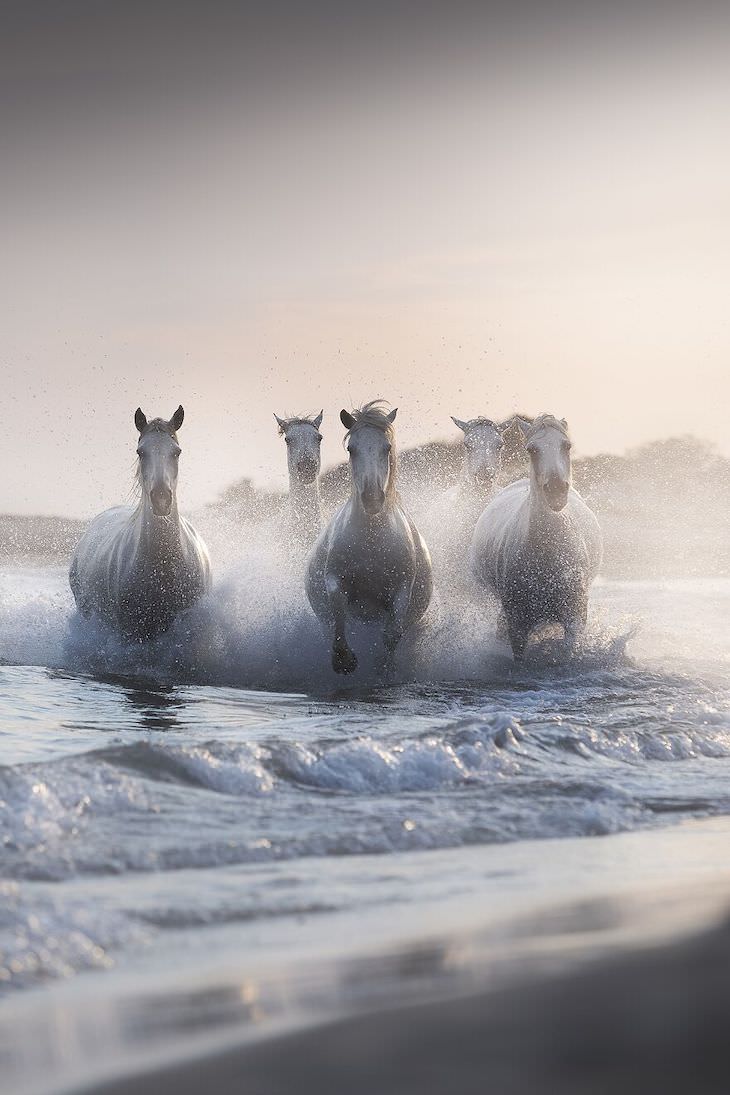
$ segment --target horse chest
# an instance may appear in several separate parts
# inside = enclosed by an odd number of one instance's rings
[[[391,607],[404,582],[412,578],[413,564],[412,557],[407,550],[408,544],[393,537],[381,536],[367,536],[351,542],[344,540],[328,559],[328,570],[337,575],[339,582],[347,597],[351,610],[363,618],[371,618]]]
[[[202,589],[187,565],[181,551],[170,548],[149,554],[139,553],[133,564],[127,572],[120,591],[119,606],[119,617],[124,630],[138,638],[152,638],[168,630],[178,613],[196,600]]]
[[[535,552],[528,546],[516,552],[506,567],[500,583],[500,594],[506,608],[532,621],[559,619],[579,600],[583,586],[580,569],[575,563],[558,551],[554,553]]]

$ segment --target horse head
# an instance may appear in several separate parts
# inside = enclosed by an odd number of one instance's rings
[[[488,487],[492,485],[500,471],[501,453],[504,444],[502,433],[505,428],[487,418],[479,417],[466,421],[451,416],[454,424],[462,431],[465,456],[465,476],[468,481],[478,486]]]
[[[179,406],[170,420],[159,418],[149,421],[139,407],[135,413],[134,420],[140,436],[137,447],[138,462],[137,477],[144,496],[148,498],[154,515],[158,517],[169,517],[172,511],[176,493],[178,474],[178,463],[181,450],[177,438],[177,432],[182,424],[184,416],[183,406]]]
[[[287,458],[290,481],[305,485],[311,485],[319,477],[321,466],[321,456],[320,452],[322,436],[319,430],[323,417],[323,410],[314,418],[300,417],[287,420],[274,415],[278,424],[280,435],[284,437],[287,448]]]
[[[568,436],[567,423],[564,419],[559,420],[548,414],[543,414],[530,423],[516,416],[515,422],[522,434],[531,463],[531,476],[533,483],[541,494],[549,508],[555,512],[560,512],[567,503],[571,480],[571,443]]]
[[[397,408],[387,413],[380,401],[373,401],[351,413],[344,409],[340,413],[341,421],[347,431],[345,441],[348,452],[354,489],[365,512],[372,516],[381,512],[387,500],[394,495],[396,460],[393,425],[397,412]]]

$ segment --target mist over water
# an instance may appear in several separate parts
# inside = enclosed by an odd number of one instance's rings
[[[0,576],[3,597],[0,607],[0,662],[67,669],[80,672],[141,676],[163,684],[192,683],[297,691],[347,693],[369,687],[411,682],[432,683],[490,679],[514,673],[508,644],[497,632],[497,605],[473,584],[466,569],[466,545],[454,536],[454,511],[435,508],[428,533],[434,556],[435,593],[425,621],[405,637],[398,652],[394,672],[385,678],[382,671],[382,644],[379,626],[352,622],[351,630],[361,663],[353,678],[338,677],[330,668],[329,643],[309,605],[302,585],[307,548],[293,543],[286,510],[267,520],[241,522],[225,512],[203,511],[197,521],[215,560],[213,592],[178,619],[169,633],[145,645],[127,644],[98,621],[83,619],[76,611],[64,568],[15,568]],[[595,622],[582,654],[588,665],[621,660],[634,624],[626,619]],[[550,665],[561,660],[560,642],[546,643],[533,650],[532,663]]]

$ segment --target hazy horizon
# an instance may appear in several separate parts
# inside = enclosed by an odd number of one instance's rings
[[[324,411],[324,464],[342,457],[339,409],[382,395],[397,407],[400,446],[457,435],[448,418],[549,411],[568,418],[577,453],[618,452],[653,439],[691,433],[728,452],[730,165],[726,136],[730,91],[730,13],[722,4],[478,4],[297,5],[277,3],[255,12],[233,5],[71,3],[6,6],[3,16],[0,116],[4,145],[3,262],[4,484],[0,511],[86,516],[128,497],[134,459],[133,409],[167,415],[183,402],[181,503],[188,510],[213,499],[231,482],[248,475],[260,485],[286,483],[286,456],[272,415]]]

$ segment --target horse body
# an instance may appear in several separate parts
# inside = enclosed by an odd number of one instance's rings
[[[121,506],[106,511],[94,519],[76,547],[69,572],[70,584],[79,610],[83,616],[97,616],[129,639],[144,641],[155,637],[169,629],[176,616],[211,588],[210,563],[205,544],[190,523],[179,515],[175,495],[179,449],[176,436],[182,417],[181,409],[169,424],[159,419],[148,424],[143,416],[137,419],[140,430],[140,462],[139,477],[142,484],[142,497],[137,507]]]
[[[602,555],[602,541],[598,520],[577,492],[571,486],[566,427],[550,416],[542,416],[532,424],[523,426],[532,463],[530,478],[517,481],[500,492],[485,509],[475,528],[470,555],[471,570],[477,580],[500,598],[512,649],[517,660],[522,656],[531,631],[542,623],[562,624],[568,644],[573,650],[587,621],[588,590],[599,569]]]
[[[347,640],[346,625],[348,614],[360,620],[383,620],[385,649],[392,656],[404,632],[424,615],[432,595],[431,562],[427,547],[413,522],[400,505],[395,490],[395,456],[392,426],[396,412],[387,415],[375,402],[350,415],[343,410],[341,418],[348,431],[353,492],[317,540],[307,565],[306,590],[311,606],[332,639],[332,664],[337,673],[353,673],[358,661]]]

